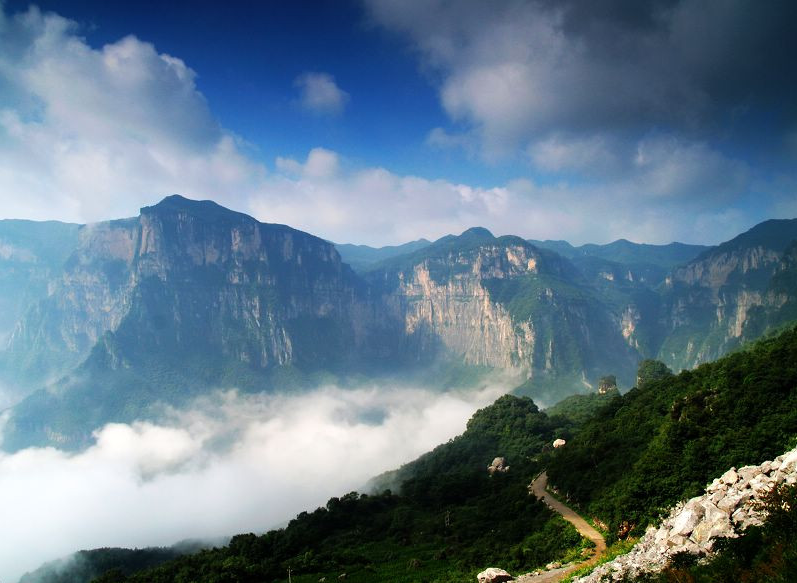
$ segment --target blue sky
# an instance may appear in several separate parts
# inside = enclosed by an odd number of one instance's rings
[[[382,245],[458,232],[479,223],[497,233],[604,243],[620,237],[646,242],[720,242],[766,218],[797,216],[797,76],[793,62],[797,44],[788,28],[796,9],[789,3],[730,0],[650,0],[635,2],[412,1],[171,3],[63,1],[37,3],[6,0],[0,28],[0,216],[85,222],[127,216],[175,191],[191,198],[209,198],[268,222],[283,222],[333,240]]]

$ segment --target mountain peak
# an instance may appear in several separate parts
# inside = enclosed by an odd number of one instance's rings
[[[206,219],[241,218],[253,219],[247,215],[226,208],[211,200],[193,200],[177,194],[167,196],[156,204],[151,206],[141,207],[141,214],[152,213],[160,214],[165,213],[170,214],[176,212],[185,212],[193,216]]]
[[[494,235],[487,229],[483,227],[472,227],[461,233],[460,237],[473,238],[480,238],[495,239]]]

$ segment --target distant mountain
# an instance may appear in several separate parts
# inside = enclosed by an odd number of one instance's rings
[[[365,279],[393,316],[405,322],[405,329],[418,355],[443,354],[462,359],[468,364],[520,370],[540,392],[531,391],[539,396],[554,390],[577,391],[609,371],[615,371],[629,383],[638,358],[622,337],[619,324],[575,267],[560,255],[534,246],[516,236],[495,237],[485,228],[472,228],[457,236],[446,236],[415,252],[383,261],[365,274]]]
[[[662,294],[666,313],[666,338],[659,352],[659,357],[677,368],[688,368],[716,358],[739,345],[742,341],[754,339],[766,330],[793,320],[797,288],[791,285],[795,277],[795,243],[797,239],[797,219],[766,221],[729,241],[707,250],[685,265],[675,268],[668,277]]]
[[[11,449],[32,443],[83,446],[92,428],[111,420],[129,421],[146,414],[159,401],[177,403],[212,386],[233,386],[245,389],[272,390],[274,386],[291,387],[308,375],[367,368],[365,361],[372,362],[391,352],[382,348],[380,329],[385,323],[368,305],[361,283],[328,242],[286,226],[265,224],[207,201],[199,202],[173,196],[152,207],[143,208],[139,217],[81,227],[77,246],[54,281],[49,295],[30,308],[17,325],[4,354],[5,373],[12,378],[59,379],[52,390],[40,390],[17,406],[7,428],[4,446]]]
[[[692,245],[675,242],[664,245],[641,244],[631,242],[625,239],[619,239],[611,243],[602,245],[592,244],[587,244],[576,247],[565,241],[557,241],[547,240],[543,241],[529,240],[532,244],[553,250],[560,254],[572,259],[580,257],[594,257],[617,263],[631,265],[651,265],[666,269],[670,269],[676,266],[690,261],[710,247],[699,245]]]
[[[450,386],[492,369],[510,372],[523,392],[548,405],[572,393],[593,391],[600,376],[615,374],[622,389],[633,385],[638,361],[656,357],[677,371],[710,360],[797,317],[797,221],[768,221],[718,247],[637,245],[626,241],[573,248],[562,242],[546,242],[558,252],[513,236],[496,237],[480,226],[436,240],[362,252],[370,263],[357,274],[344,262],[333,244],[287,226],[263,223],[213,203],[171,196],[134,217],[82,226],[58,223],[0,222],[0,299],[6,347],[0,354],[0,382],[30,393],[11,413],[2,445],[9,450],[33,444],[81,447],[91,440],[91,431],[105,423],[155,416],[159,402],[179,404],[216,386],[255,391],[285,390],[331,380],[364,379],[387,373],[414,376],[420,382]]]
[[[362,271],[382,261],[396,256],[414,252],[431,244],[431,242],[423,238],[418,240],[395,246],[387,246],[376,248],[365,245],[343,244],[335,244],[335,247],[339,253],[343,262],[347,263],[356,271]]]

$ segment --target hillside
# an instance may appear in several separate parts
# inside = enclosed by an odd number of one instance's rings
[[[656,519],[661,511],[679,500],[697,495],[706,484],[729,468],[771,459],[791,446],[797,434],[797,328],[790,328],[779,335],[756,343],[745,349],[689,371],[653,382],[611,400],[578,430],[565,448],[548,455],[545,461],[552,483],[585,513],[597,516],[609,525],[612,534],[630,529],[639,532]]]
[[[361,272],[382,261],[401,255],[407,254],[423,248],[431,244],[431,242],[424,238],[414,241],[395,246],[373,247],[365,245],[346,244],[336,243],[335,246],[341,257],[342,261],[348,264],[356,271]]]

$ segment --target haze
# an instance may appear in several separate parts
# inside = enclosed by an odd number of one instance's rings
[[[10,582],[44,562],[84,549],[109,546],[137,547],[167,545],[189,538],[212,538],[244,532],[262,532],[288,520],[301,511],[324,505],[329,498],[363,487],[369,478],[411,460],[464,430],[466,421],[476,409],[492,402],[507,388],[497,385],[466,393],[440,393],[410,387],[374,387],[350,390],[327,386],[300,396],[241,395],[234,391],[222,392],[196,402],[188,411],[169,411],[165,423],[110,424],[96,431],[97,444],[73,456],[52,448],[31,448],[12,455],[0,453],[0,534],[0,580]]]

